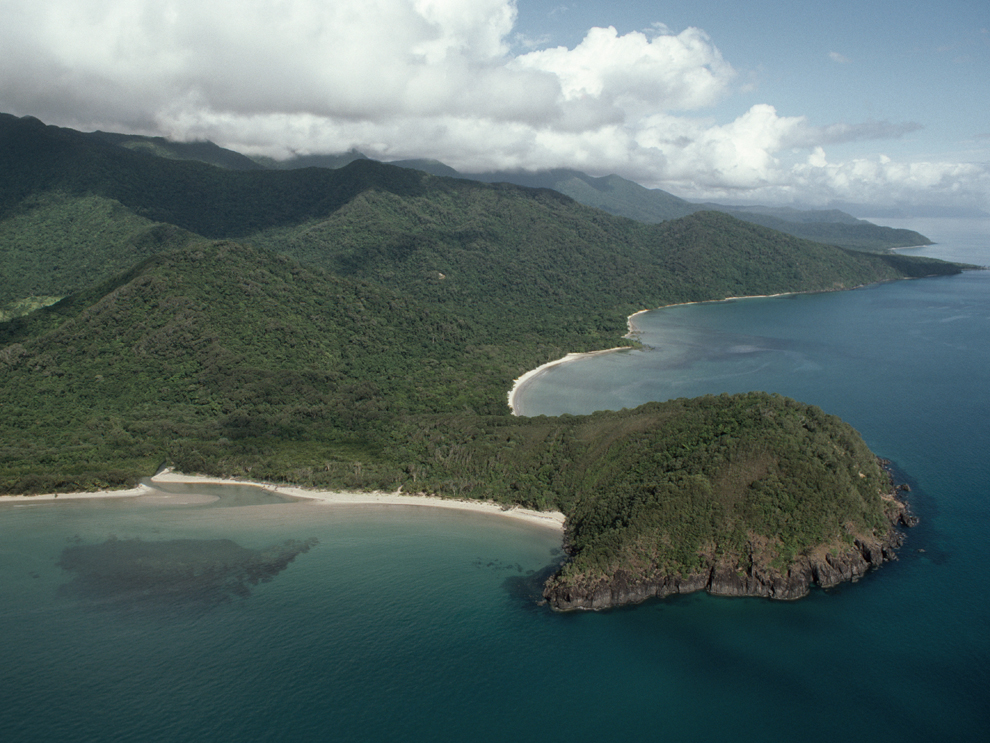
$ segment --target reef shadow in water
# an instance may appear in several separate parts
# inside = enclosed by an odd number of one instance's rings
[[[110,537],[106,542],[91,545],[75,544],[65,548],[57,565],[75,576],[61,587],[60,593],[95,605],[122,608],[139,608],[145,606],[169,605],[210,606],[250,596],[252,586],[271,581],[300,554],[307,552],[318,543],[318,539],[292,540],[257,550],[243,547],[228,539],[148,541]]]
[[[542,594],[544,585],[548,579],[560,569],[563,561],[560,561],[535,571],[530,570],[527,574],[507,577],[502,584],[503,589],[508,593],[510,599],[528,610],[541,611],[545,608],[546,603]]]

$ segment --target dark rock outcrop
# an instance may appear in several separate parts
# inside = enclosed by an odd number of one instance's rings
[[[896,489],[885,496],[890,527],[884,536],[855,538],[849,546],[819,549],[799,557],[783,571],[754,559],[747,570],[738,569],[734,561],[717,561],[701,571],[687,575],[668,574],[638,575],[622,568],[609,576],[585,581],[562,579],[560,571],[545,583],[543,597],[556,610],[603,609],[641,602],[647,599],[704,590],[713,595],[763,597],[780,600],[793,600],[807,595],[813,585],[828,589],[844,582],[857,580],[870,570],[896,558],[896,550],[903,542],[904,536],[898,527],[915,525],[918,520],[910,512],[906,503],[898,499]]]

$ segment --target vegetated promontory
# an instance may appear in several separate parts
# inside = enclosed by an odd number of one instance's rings
[[[631,411],[549,419],[514,418],[505,405],[505,392],[522,372],[569,352],[612,347],[626,330],[626,316],[642,308],[732,296],[847,288],[878,281],[959,271],[959,267],[933,260],[858,253],[809,242],[708,211],[648,226],[585,207],[553,191],[467,182],[360,160],[338,170],[238,171],[156,157],[36,122],[0,117],[0,253],[5,280],[0,305],[39,308],[0,325],[0,493],[61,492],[131,484],[166,461],[181,470],[324,487],[396,489],[559,509],[567,515],[571,562],[548,585],[548,597],[558,607],[606,605],[693,587],[786,597],[799,595],[798,583],[846,577],[889,556],[893,539],[885,475],[852,429],[815,409],[764,393],[652,404]]]

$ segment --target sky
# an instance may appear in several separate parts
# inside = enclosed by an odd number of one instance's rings
[[[920,209],[931,206],[990,211],[990,1],[946,0],[935,2],[765,0],[761,2],[548,0],[0,0],[0,111],[73,128],[160,135],[183,141],[207,139],[240,152],[281,157],[356,149],[376,159],[432,158],[465,172],[572,167],[597,176],[614,174],[691,199],[821,206],[849,203]]]

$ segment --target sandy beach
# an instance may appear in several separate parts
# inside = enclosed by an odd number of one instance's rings
[[[46,501],[101,498],[116,498],[145,496],[156,491],[142,484],[134,488],[123,490],[102,490],[89,492],[28,495],[6,495],[0,496],[0,503],[15,503],[19,505],[30,505]]]
[[[589,352],[570,353],[559,359],[548,362],[525,373],[515,380],[512,387],[507,394],[508,405],[513,415],[518,415],[516,408],[517,396],[525,385],[531,380],[552,368],[578,359],[625,350],[632,350],[634,346],[620,346],[613,348]],[[636,339],[637,330],[632,319],[640,314],[651,311],[645,308],[631,315],[627,319],[628,331],[624,338]]]
[[[382,506],[393,505],[429,507],[462,510],[520,520],[563,532],[565,518],[564,514],[554,511],[543,512],[514,506],[507,507],[491,502],[444,498],[435,496],[395,493],[336,491],[323,491],[238,479],[229,479],[183,474],[165,470],[150,479],[151,483],[207,484],[212,485],[245,485],[259,487],[280,495],[307,500],[330,506],[378,505]],[[43,502],[66,499],[139,497],[154,498],[162,495],[152,487],[142,484],[133,489],[79,493],[47,494],[29,496],[0,496],[0,503],[12,503],[19,506],[39,505]]]
[[[516,397],[527,382],[537,377],[553,367],[571,362],[578,359],[625,350],[631,350],[631,346],[622,346],[604,350],[581,353],[569,353],[565,357],[547,363],[527,372],[515,380],[512,388],[508,393],[508,404],[513,415],[518,415],[516,408]]]
[[[374,492],[323,491],[244,480],[214,478],[176,473],[166,471],[152,478],[151,482],[197,484],[237,484],[261,487],[280,495],[309,500],[328,505],[394,505],[432,507],[463,510],[518,519],[562,531],[565,517],[561,512],[543,512],[517,507],[506,508],[496,503],[411,494]]]

